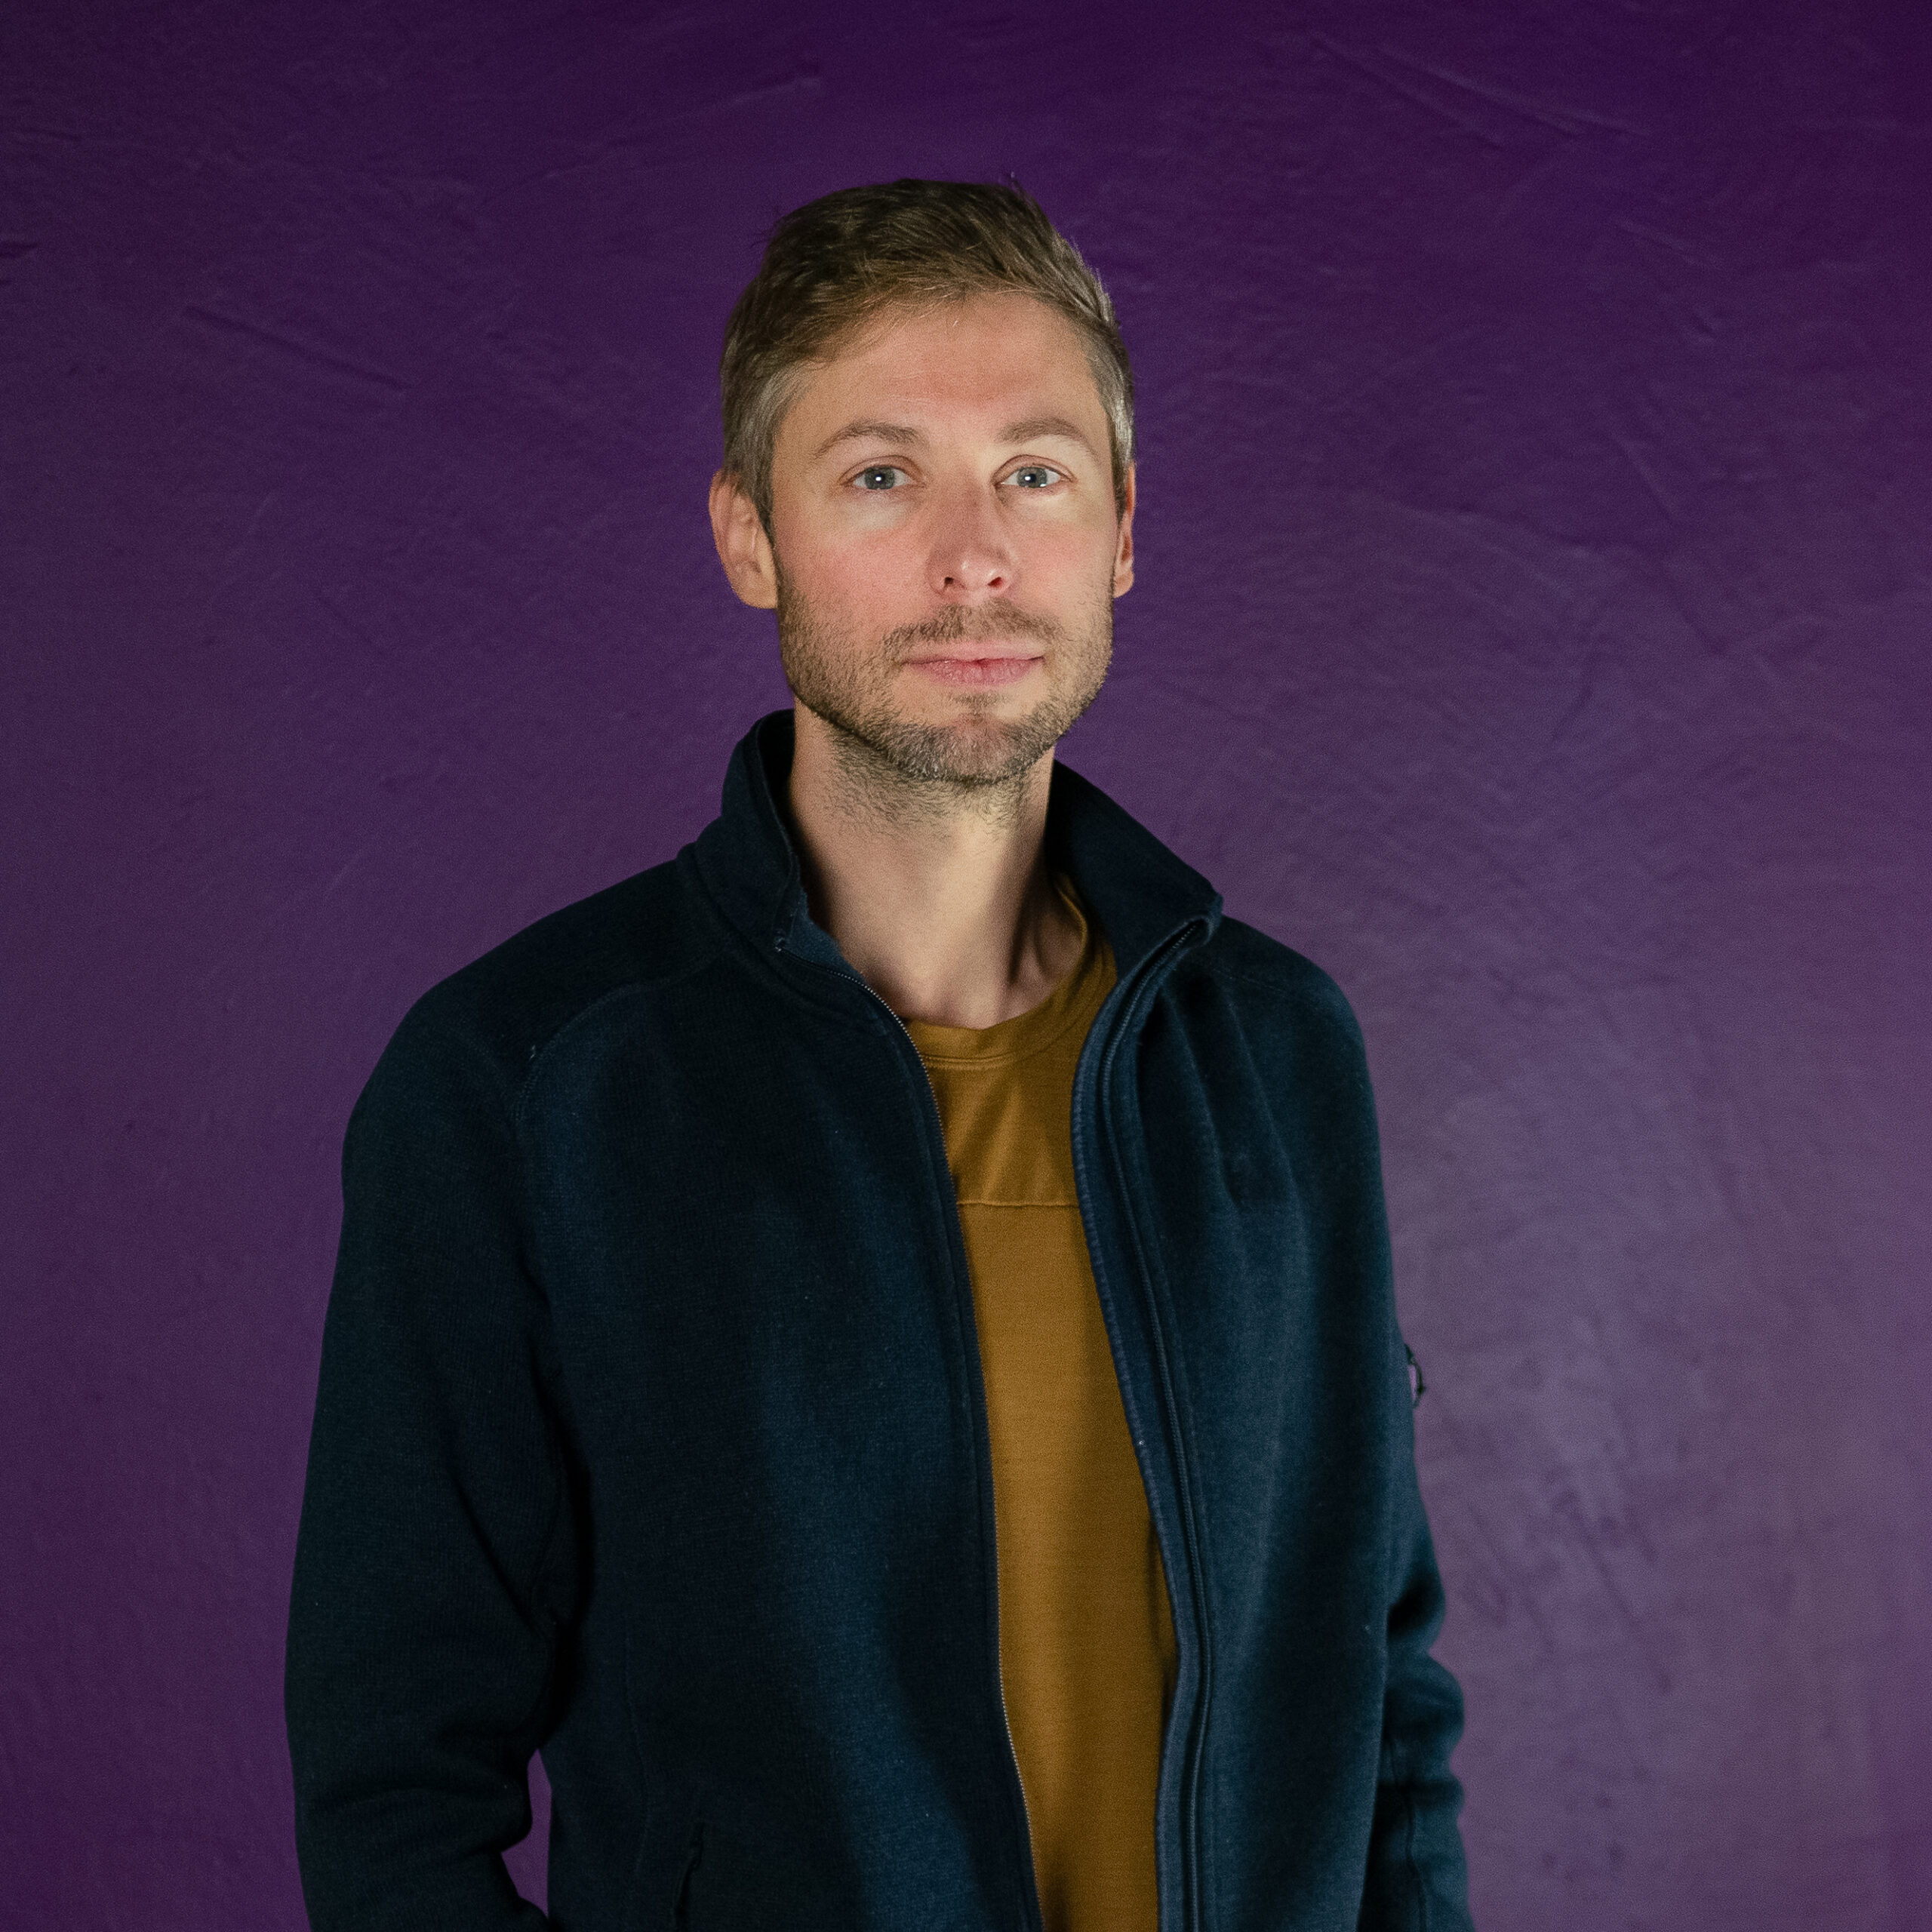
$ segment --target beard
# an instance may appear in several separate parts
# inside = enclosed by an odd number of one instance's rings
[[[1071,628],[1001,601],[976,607],[949,606],[935,617],[891,629],[863,649],[799,598],[781,568],[777,571],[777,615],[782,669],[795,698],[832,728],[841,761],[851,777],[903,792],[906,785],[974,793],[1010,789],[1057,743],[1098,694],[1112,660],[1112,585],[1105,586],[1080,624]],[[1040,643],[1048,691],[1017,718],[998,715],[1005,693],[998,690],[954,693],[949,700],[957,715],[946,724],[928,724],[906,717],[894,698],[894,679],[899,668],[920,648],[971,641],[1018,638]]]

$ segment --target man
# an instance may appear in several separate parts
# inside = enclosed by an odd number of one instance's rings
[[[774,611],[795,710],[763,720],[734,754],[720,817],[675,860],[537,924],[434,990],[406,1018],[355,1110],[291,1614],[288,1696],[303,1875],[313,1924],[329,1929],[539,1927],[499,1856],[528,1829],[527,1760],[541,1746],[554,1795],[549,1923],[576,1932],[664,1927],[1120,1932],[1465,1926],[1454,1681],[1427,1656],[1442,1601],[1414,1472],[1406,1353],[1395,1323],[1369,1089],[1353,1020],[1334,985],[1299,955],[1225,916],[1209,884],[1053,756],[1108,668],[1112,601],[1131,585],[1135,500],[1129,366],[1105,293],[1034,203],[1011,189],[903,181],[827,196],[782,220],[729,325],[723,362],[726,456],[710,499],[718,554],[739,596]]]

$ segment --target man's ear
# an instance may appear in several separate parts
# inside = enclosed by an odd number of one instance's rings
[[[1132,525],[1136,500],[1136,468],[1130,463],[1126,470],[1123,491],[1124,502],[1118,523],[1116,553],[1113,577],[1113,595],[1117,598],[1132,586],[1134,575]]]
[[[754,505],[736,477],[721,469],[712,478],[709,493],[709,512],[716,549],[728,582],[740,599],[755,608],[771,609],[777,602],[776,567],[771,543]]]

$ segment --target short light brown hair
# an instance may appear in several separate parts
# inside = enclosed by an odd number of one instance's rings
[[[1124,509],[1127,469],[1134,458],[1131,368],[1112,302],[1097,277],[1031,197],[1017,186],[903,179],[890,183],[838,190],[785,214],[771,230],[758,271],[736,302],[726,329],[721,367],[724,471],[751,499],[768,534],[771,526],[771,467],[777,429],[803,371],[829,358],[853,332],[890,306],[926,306],[987,293],[1016,291],[1036,297],[1066,318],[1080,333],[1107,420],[1116,513]]]

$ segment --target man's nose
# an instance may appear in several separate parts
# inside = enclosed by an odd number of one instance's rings
[[[977,602],[1011,594],[1017,576],[1017,559],[989,487],[946,491],[935,506],[935,521],[928,568],[931,587],[947,601]]]

